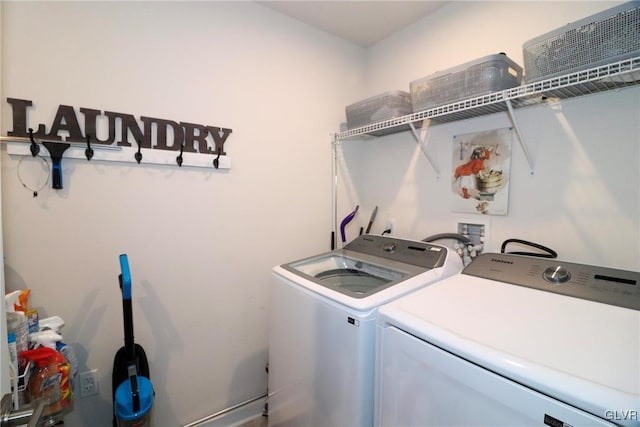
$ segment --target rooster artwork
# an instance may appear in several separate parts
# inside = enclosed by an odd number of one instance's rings
[[[463,135],[454,136],[452,158],[453,162],[452,185],[453,196],[451,206],[452,211],[470,213],[506,215],[508,206],[508,191],[512,129],[506,128]]]

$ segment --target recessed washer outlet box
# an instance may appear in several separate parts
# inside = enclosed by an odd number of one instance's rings
[[[469,238],[474,246],[478,247],[478,253],[488,251],[489,231],[489,226],[488,222],[482,221],[477,221],[470,219],[471,220],[458,221],[457,226],[457,232]]]

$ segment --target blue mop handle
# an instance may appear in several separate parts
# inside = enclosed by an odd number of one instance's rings
[[[124,338],[125,350],[129,363],[133,363],[137,366],[133,326],[132,300],[131,279],[127,255],[122,253],[119,258],[122,273],[119,276],[123,299],[122,298],[123,312]]]
[[[126,254],[121,254],[119,258],[120,262],[121,272],[121,284],[123,299],[127,300],[131,300],[131,294],[132,296],[131,287],[131,278],[129,266],[128,259]]]

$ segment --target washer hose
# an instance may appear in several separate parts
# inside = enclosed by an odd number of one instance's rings
[[[502,244],[501,249],[501,253],[505,253],[519,255],[523,255],[544,258],[557,258],[557,253],[552,249],[542,245],[524,240],[518,239],[506,239]],[[543,251],[547,253],[539,253],[533,252],[519,251],[505,252],[506,246],[510,243],[517,243],[533,247]]]
[[[451,239],[456,240],[464,244],[472,244],[471,240],[465,236],[461,234],[453,233],[441,233],[443,234],[438,234],[427,237],[421,240],[424,242],[432,242],[438,240]]]

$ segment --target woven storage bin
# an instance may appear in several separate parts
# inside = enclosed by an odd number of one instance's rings
[[[425,110],[506,89],[519,86],[522,79],[522,68],[502,53],[483,57],[411,82],[410,87],[412,108],[414,112]]]
[[[609,63],[625,60],[640,55],[640,1],[632,1],[590,16],[552,31],[528,41],[523,45],[523,51],[525,70],[525,79],[528,83],[588,69]]]
[[[345,108],[348,129],[352,129],[368,125],[374,123],[407,115],[412,113],[412,111],[409,93],[402,91],[390,91],[358,102],[350,105]],[[407,130],[411,127],[407,125],[403,125],[387,129],[378,130],[368,133],[369,135],[380,136]]]

